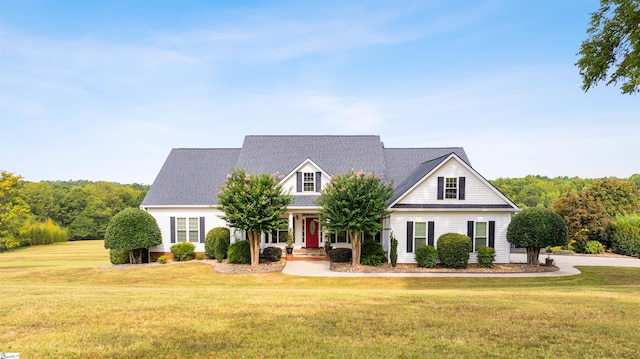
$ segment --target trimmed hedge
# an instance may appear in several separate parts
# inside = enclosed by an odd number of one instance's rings
[[[282,254],[282,248],[278,247],[268,247],[264,248],[263,253],[265,260],[271,262],[277,262],[281,260]]]
[[[467,268],[469,258],[469,254],[472,248],[472,243],[470,238],[465,235],[457,233],[447,233],[440,236],[437,241],[438,252],[442,266],[447,268],[462,269]]]
[[[193,255],[195,250],[195,244],[188,242],[182,242],[171,246],[170,250],[174,257],[175,261],[187,261],[193,259]]]
[[[416,249],[415,254],[415,259],[418,267],[423,268],[432,268],[436,265],[438,257],[438,251],[435,247],[431,246],[422,245]]]
[[[334,262],[351,262],[352,260],[352,249],[350,248],[335,248],[328,252],[331,261]]]
[[[230,229],[223,227],[217,227],[212,229],[207,233],[205,241],[205,251],[206,255],[210,258],[215,258],[218,262],[222,262],[223,259],[227,256],[227,252],[229,247],[230,239]]]
[[[383,248],[381,244],[374,240],[365,240],[361,246],[361,255],[360,264],[365,265],[375,266],[380,265],[386,262],[386,255]]]
[[[234,243],[230,245],[228,250],[227,257],[228,263],[233,264],[250,264],[251,262],[250,244],[247,240],[243,240]]]
[[[130,262],[129,250],[121,250],[111,249],[109,250],[110,256],[110,260],[113,265],[117,265],[126,264]]]
[[[477,258],[479,267],[487,268],[491,268],[495,259],[495,249],[491,247],[484,246],[480,246],[477,250]]]

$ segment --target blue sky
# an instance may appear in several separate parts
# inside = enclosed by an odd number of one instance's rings
[[[627,177],[640,171],[640,97],[620,94],[619,88],[600,85],[588,93],[583,93],[575,56],[586,35],[590,12],[598,10],[598,0],[476,1],[316,1],[295,2],[245,1],[0,1],[0,168],[21,175],[28,181],[82,179],[151,184],[172,147],[240,147],[246,134],[380,135],[386,147],[464,146],[473,166],[488,179],[528,175],[599,177],[610,176]]]

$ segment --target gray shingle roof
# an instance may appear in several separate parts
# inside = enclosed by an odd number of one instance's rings
[[[162,167],[141,206],[166,206],[213,205],[217,204],[218,187],[224,184],[227,175],[235,168],[242,168],[251,173],[270,173],[277,172],[286,176],[308,158],[330,175],[347,172],[351,170],[371,172],[384,175],[386,179],[393,179],[397,188],[395,198],[408,189],[426,173],[451,153],[455,153],[463,160],[469,164],[466,154],[461,147],[441,148],[384,148],[379,136],[246,136],[242,148],[230,149],[173,149]],[[297,197],[292,206],[315,206],[311,196]]]
[[[231,173],[236,164],[240,149],[173,149],[170,153],[141,205],[145,206],[196,205],[210,205],[217,204],[217,194],[219,190],[218,186],[223,185],[227,174]]]

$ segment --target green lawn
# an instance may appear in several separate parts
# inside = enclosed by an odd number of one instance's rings
[[[568,277],[546,278],[298,278],[277,273],[248,275],[223,275],[214,273],[208,265],[196,262],[131,269],[100,269],[95,267],[108,264],[108,254],[101,241],[85,241],[29,248],[0,255],[0,352],[19,352],[25,358],[50,357],[137,357],[354,358],[492,357],[577,358],[634,358],[640,355],[640,268],[581,268],[584,274]]]

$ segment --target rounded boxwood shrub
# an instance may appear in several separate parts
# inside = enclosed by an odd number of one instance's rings
[[[277,262],[281,260],[282,254],[282,248],[278,247],[268,247],[264,248],[263,253],[265,260],[271,262]]]
[[[217,227],[212,229],[207,233],[205,241],[205,251],[206,255],[210,258],[215,258],[218,262],[222,262],[222,260],[226,257],[229,246],[230,240],[230,229],[223,227]]]
[[[438,252],[442,266],[447,268],[462,269],[467,268],[469,257],[469,252],[471,251],[472,247],[471,239],[465,235],[457,233],[447,233],[440,236],[437,241]]]
[[[170,257],[166,255],[162,255],[158,257],[157,257],[155,261],[158,263],[162,264],[166,264],[170,259]]]
[[[438,257],[438,252],[436,248],[432,246],[422,245],[416,249],[415,254],[415,258],[417,267],[424,268],[431,268],[435,267]]]
[[[106,249],[127,250],[130,252],[130,259],[135,263],[141,263],[141,253],[140,249],[143,249],[158,245],[162,243],[162,238],[161,233],[155,218],[145,211],[138,208],[126,208],[112,217],[107,226],[104,238],[104,245]]]
[[[195,244],[188,242],[182,242],[171,246],[171,251],[176,261],[187,261],[193,259],[193,255],[195,250]]]
[[[605,249],[603,245],[599,241],[591,240],[587,241],[584,247],[584,253],[589,254],[600,254],[604,253]]]
[[[386,262],[386,255],[383,248],[381,244],[374,240],[369,239],[363,242],[361,246],[361,255],[360,264],[364,265],[368,265],[375,266],[380,265]]]
[[[491,247],[484,246],[480,246],[477,250],[477,258],[479,267],[487,268],[491,268],[495,259],[495,249]]]
[[[109,250],[110,254],[110,260],[112,264],[117,265],[126,264],[130,262],[129,250],[121,250],[111,249]]]
[[[328,252],[330,253],[329,254],[330,260],[333,262],[351,262],[352,260],[352,249],[350,248],[335,248]]]
[[[251,262],[250,243],[246,240],[241,240],[243,241],[238,241],[230,245],[228,251],[227,255],[228,263],[235,264],[248,264]]]

